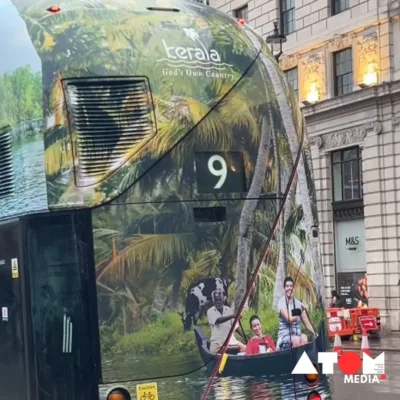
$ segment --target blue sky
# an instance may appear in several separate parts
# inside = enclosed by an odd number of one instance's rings
[[[10,0],[0,0],[0,74],[11,71],[19,67],[29,64],[31,64],[33,71],[40,71],[41,67],[40,60],[35,51],[27,32],[25,24]]]

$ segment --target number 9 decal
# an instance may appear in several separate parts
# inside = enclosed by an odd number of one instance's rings
[[[219,189],[222,187],[226,180],[228,171],[227,164],[224,158],[219,155],[212,155],[208,161],[208,168],[211,174],[220,178],[216,185],[215,184],[214,189]],[[218,167],[216,170],[215,165],[216,163]]]

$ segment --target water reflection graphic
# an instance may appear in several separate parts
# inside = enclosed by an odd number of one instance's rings
[[[36,140],[22,145],[15,149],[13,157],[14,166],[15,196],[1,200],[0,204],[2,216],[14,215],[31,211],[41,211],[47,209],[47,200],[45,174],[43,164],[43,140]]]
[[[282,376],[267,376],[256,379],[252,377],[234,378],[220,378],[216,379],[209,397],[210,400],[306,400],[309,393],[312,389],[308,385],[300,381],[300,377],[294,377],[290,375]],[[178,378],[172,378],[157,381],[158,385],[158,391],[160,400],[200,400],[209,379],[205,371],[202,370],[189,376]],[[318,391],[324,400],[328,400],[332,399],[328,377],[322,377],[317,386],[313,388]],[[136,384],[139,382],[133,382],[123,385],[128,388],[132,396],[132,400],[136,399]],[[105,400],[106,392],[115,385],[105,385],[101,387],[100,395],[101,400]]]

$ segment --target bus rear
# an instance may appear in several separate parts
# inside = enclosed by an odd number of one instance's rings
[[[2,245],[2,300],[1,344],[5,360],[16,359],[13,373],[0,358],[6,379],[1,385],[20,399],[56,400],[73,399],[162,399],[241,398],[285,399],[331,398],[331,387],[319,369],[317,352],[327,350],[322,271],[319,252],[317,212],[310,151],[297,98],[262,39],[252,29],[207,6],[188,1],[70,0],[53,5],[43,0],[3,0],[0,5],[1,58],[0,65],[0,142],[2,159],[0,208]],[[291,373],[304,353],[320,372],[315,378]]]

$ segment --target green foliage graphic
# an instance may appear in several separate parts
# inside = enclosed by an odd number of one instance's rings
[[[0,75],[0,127],[8,126],[17,127],[20,123],[40,119],[43,117],[42,106],[42,79],[41,72],[33,73],[29,65],[19,68],[14,71]]]

